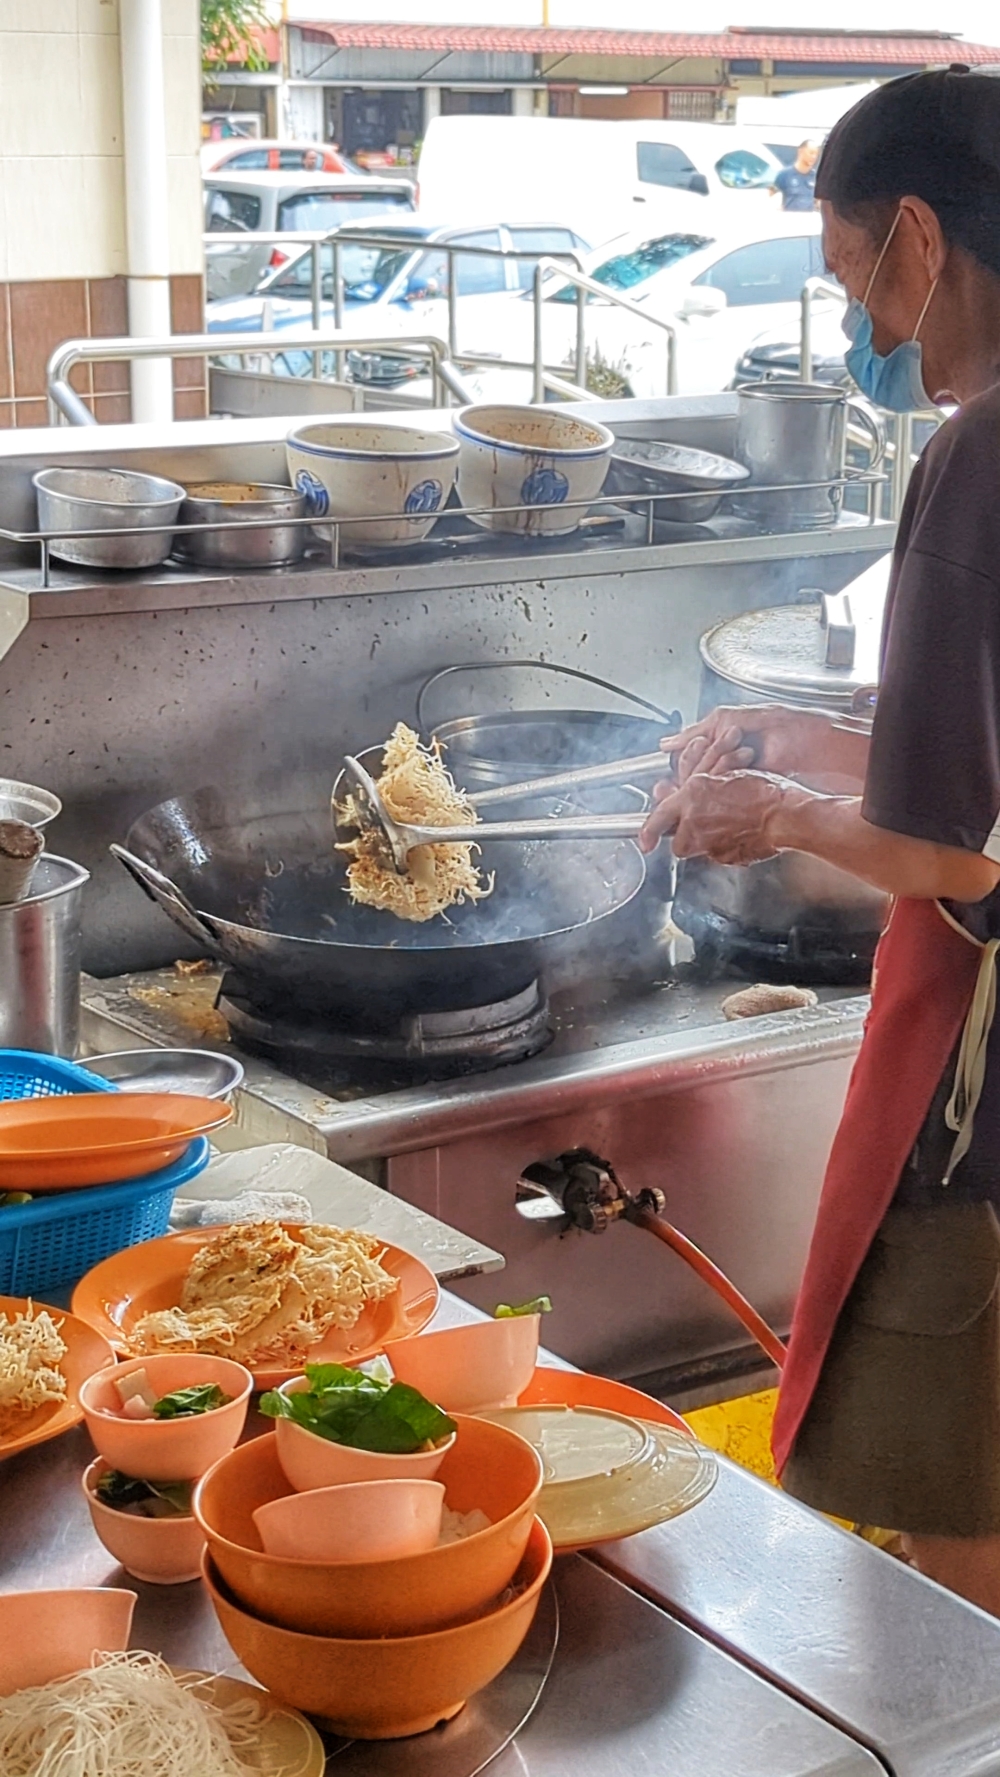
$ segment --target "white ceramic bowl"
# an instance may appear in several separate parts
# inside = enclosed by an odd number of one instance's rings
[[[259,1506],[252,1515],[266,1554],[285,1559],[345,1563],[389,1561],[424,1553],[436,1547],[440,1533],[445,1489],[438,1481],[392,1479],[351,1484],[291,1494]]]
[[[466,408],[453,421],[461,448],[458,469],[459,498],[464,509],[522,507],[529,510],[480,516],[474,521],[486,529],[538,535],[562,535],[575,530],[585,515],[585,504],[563,511],[567,502],[589,502],[600,493],[608,470],[614,438],[610,429],[557,406],[481,406]]]
[[[357,519],[341,533],[342,545],[396,545],[417,543],[427,535],[445,505],[455,481],[459,443],[448,434],[407,427],[345,420],[320,422],[296,428],[286,441],[288,471],[293,485],[305,495],[308,513],[317,519]],[[330,537],[329,527],[317,526],[321,535]]]
[[[435,1448],[405,1455],[374,1452],[337,1443],[309,1430],[290,1419],[278,1418],[275,1422],[277,1459],[290,1485],[300,1492],[375,1480],[402,1479],[432,1480],[455,1441],[455,1433]],[[286,1394],[309,1387],[307,1379],[303,1374],[282,1385],[280,1392]]]

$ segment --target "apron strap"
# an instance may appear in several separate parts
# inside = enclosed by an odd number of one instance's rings
[[[949,1185],[956,1167],[968,1151],[972,1140],[975,1114],[980,1100],[985,1077],[988,1041],[996,1010],[997,996],[996,960],[1000,947],[1000,940],[992,939],[984,945],[972,1000],[962,1033],[953,1089],[944,1113],[946,1126],[957,1134],[942,1182]]]

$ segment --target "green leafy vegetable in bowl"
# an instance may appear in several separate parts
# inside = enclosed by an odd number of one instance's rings
[[[129,1476],[118,1470],[110,1469],[100,1475],[94,1488],[96,1499],[110,1508],[137,1516],[153,1518],[167,1518],[191,1515],[192,1482],[155,1483]]]
[[[335,1364],[306,1365],[304,1371],[310,1387],[292,1392],[270,1391],[263,1395],[258,1407],[265,1416],[287,1418],[332,1442],[379,1453],[406,1455],[436,1446],[456,1430],[455,1422],[414,1388],[379,1375]]]
[[[152,1413],[155,1419],[169,1419],[185,1416],[195,1416],[221,1407],[229,1403],[233,1397],[226,1394],[218,1384],[208,1383],[178,1389],[160,1398],[153,1404]]]
[[[552,1305],[549,1297],[544,1295],[523,1304],[512,1306],[505,1304],[500,1304],[495,1308],[493,1318],[502,1319],[524,1317],[537,1314],[545,1314],[552,1311]]]

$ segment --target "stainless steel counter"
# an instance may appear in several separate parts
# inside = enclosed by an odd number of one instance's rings
[[[723,1461],[717,1487],[696,1511],[656,1530],[601,1550],[601,1565],[789,1694],[802,1700],[875,1751],[895,1777],[995,1777],[1000,1773],[1000,1620],[976,1610],[855,1536],[849,1535],[751,1475]]]
[[[645,1535],[555,1563],[554,1584],[560,1619],[556,1654],[538,1708],[523,1722],[551,1653],[551,1604],[544,1603],[537,1633],[506,1694],[493,1687],[446,1728],[415,1740],[381,1745],[330,1743],[330,1777],[474,1777],[493,1753],[495,1777],[737,1777],[964,1777],[996,1777],[1000,1770],[1000,1625],[724,1461],[717,1488],[694,1512]],[[78,1479],[91,1454],[88,1435],[81,1428],[0,1468],[0,1583],[4,1589],[124,1582],[94,1535]],[[163,1588],[126,1580],[139,1594],[132,1643],[161,1650],[170,1660],[242,1675],[200,1584]],[[445,1295],[438,1325],[475,1318],[475,1311]]]
[[[857,1050],[868,998],[840,990],[824,990],[820,1006],[751,1020],[727,1022],[720,1007],[734,983],[704,983],[678,975],[641,990],[611,991],[599,1000],[564,993],[553,1000],[554,1040],[539,1056],[492,1071],[414,1086],[345,1087],[323,1092],[226,1043],[245,1065],[246,1079],[236,1097],[239,1141],[293,1140],[346,1163],[408,1153],[487,1134],[548,1115],[617,1102],[686,1091],[708,1080],[750,1079],[808,1065],[849,1060]],[[135,1044],[203,1043],[222,971],[180,977],[171,969],[82,982],[82,1050],[91,1054]]]
[[[877,1777],[880,1766],[847,1732],[832,1726],[733,1657],[637,1594],[645,1585],[624,1585],[581,1557],[558,1561],[553,1586],[558,1603],[559,1640],[541,1705],[521,1727],[551,1658],[553,1602],[544,1600],[537,1631],[516,1672],[501,1680],[444,1729],[419,1739],[382,1745],[330,1742],[330,1777],[473,1777],[494,1753],[496,1777],[602,1777],[669,1770],[672,1777]],[[4,1590],[125,1583],[138,1592],[132,1645],[155,1648],[173,1662],[242,1675],[200,1583],[161,1588],[124,1578],[93,1534],[79,1478],[93,1451],[83,1427],[4,1464],[0,1472],[0,1581]],[[879,1578],[890,1563],[877,1552],[857,1544],[857,1557],[870,1568],[873,1607],[879,1607]],[[475,1318],[475,1311],[445,1295],[435,1326]],[[824,1603],[807,1584],[796,1602],[799,1625]],[[659,1532],[619,1546],[639,1561]],[[757,1537],[752,1513],[737,1518],[742,1538]],[[808,1528],[809,1514],[790,1504],[787,1509]],[[831,1534],[843,1559],[847,1540]],[[948,1777],[958,1777],[967,1767],[953,1765]]]

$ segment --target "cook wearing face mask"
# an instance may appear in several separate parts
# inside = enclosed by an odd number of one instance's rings
[[[783,1373],[773,1443],[784,1486],[807,1502],[837,1516],[901,1533],[918,1568],[1000,1615],[1000,1019],[994,1024],[1000,944],[1000,81],[954,69],[888,82],[850,111],[829,136],[817,178],[827,264],[849,293],[847,364],[864,393],[898,411],[946,402],[958,408],[931,439],[912,477],[899,527],[886,606],[879,691],[873,726],[785,708],[719,710],[670,741],[677,777],[661,786],[640,843],[648,850],[669,833],[676,853],[740,865],[795,849],[842,868],[894,897],[874,968],[872,1009],[831,1154]]]

